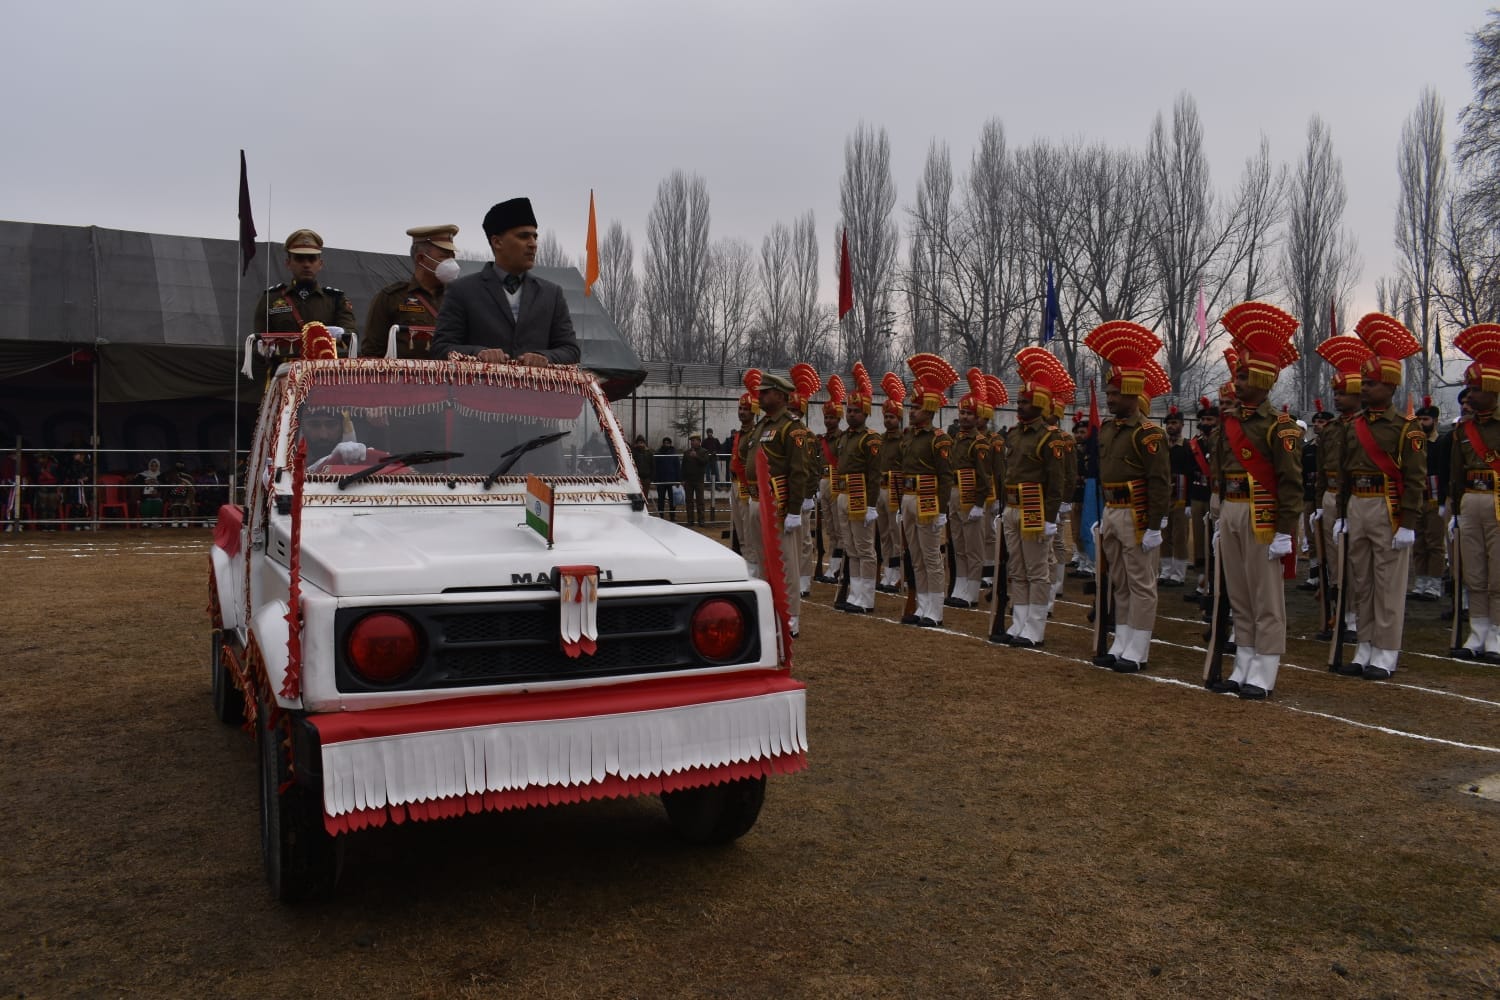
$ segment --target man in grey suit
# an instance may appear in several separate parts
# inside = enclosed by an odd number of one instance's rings
[[[431,342],[431,357],[441,359],[453,352],[471,355],[484,362],[509,362],[537,366],[578,363],[580,354],[569,311],[560,286],[527,273],[534,267],[538,239],[537,222],[528,198],[515,198],[492,206],[482,223],[495,259],[478,273],[455,280],[447,287]]]

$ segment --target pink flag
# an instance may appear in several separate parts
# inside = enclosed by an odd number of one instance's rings
[[[1198,293],[1195,319],[1198,331],[1200,347],[1207,347],[1208,341],[1208,336],[1205,303],[1201,281]]]

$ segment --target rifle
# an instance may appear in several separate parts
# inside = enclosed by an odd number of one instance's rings
[[[820,489],[814,509],[811,513],[816,513],[817,521],[815,532],[815,542],[816,548],[815,561],[809,576],[820,579],[824,577],[823,570],[824,553],[823,510],[824,505]]]
[[[1450,629],[1450,654],[1459,651],[1462,633],[1462,597],[1463,587],[1462,568],[1461,527],[1455,513],[1452,541],[1451,572],[1453,583],[1452,622]],[[1482,657],[1484,651],[1481,647],[1478,654]]]
[[[950,513],[945,526],[946,543],[947,583],[944,589],[944,597],[950,594],[956,578],[956,558],[953,538],[954,534],[954,520],[956,515]]]
[[[851,577],[850,570],[850,557],[846,554],[842,563],[834,605],[835,609],[845,607],[847,603]]]
[[[996,527],[994,574],[992,592],[993,603],[988,642],[1005,645],[1007,634],[1004,627],[1005,608],[1008,603],[1008,554],[1003,525]]]
[[[1095,603],[1092,615],[1095,627],[1093,664],[1101,666],[1109,665],[1104,661],[1108,653],[1110,638],[1115,626],[1114,617],[1115,610],[1110,586],[1108,561],[1103,551],[1102,540],[1102,527],[1103,521],[1102,517],[1096,526],[1095,545]]]
[[[1319,570],[1317,584],[1317,594],[1320,610],[1321,632],[1328,632],[1333,626],[1330,621],[1332,599],[1327,547],[1321,529],[1322,516],[1311,522],[1314,552],[1319,564]]]
[[[1220,539],[1214,536],[1212,518],[1205,513],[1205,529],[1211,532],[1207,551],[1211,566],[1211,622],[1204,669],[1204,686],[1212,690],[1223,682],[1223,659],[1227,651],[1228,637],[1231,631],[1230,608],[1222,557],[1220,551]]]
[[[1334,605],[1330,650],[1328,658],[1328,669],[1333,672],[1340,672],[1344,662],[1344,624],[1346,603],[1348,566],[1347,555],[1347,531],[1335,537],[1334,543],[1337,555],[1337,596]]]

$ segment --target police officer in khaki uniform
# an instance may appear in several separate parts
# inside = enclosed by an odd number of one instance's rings
[[[782,584],[786,589],[790,631],[794,636],[798,633],[801,592],[799,583],[798,530],[802,524],[803,502],[812,495],[807,446],[807,429],[792,418],[787,408],[788,400],[795,390],[793,384],[784,377],[767,373],[761,378],[759,400],[762,416],[751,432],[745,463],[750,490],[762,506],[769,505],[778,529],[774,537],[766,538],[762,532],[760,510],[751,520],[763,562],[771,546],[779,546],[783,564]],[[765,453],[770,482],[761,482],[757,472],[758,455]]]
[[[1493,571],[1500,562],[1500,421],[1495,413],[1500,391],[1500,324],[1481,324],[1469,327],[1454,338],[1454,346],[1473,360],[1463,376],[1467,387],[1466,405],[1472,415],[1461,420],[1452,433],[1449,479],[1449,510],[1454,512],[1460,579],[1454,583],[1467,589],[1469,604],[1469,633],[1465,642],[1451,651],[1451,655],[1465,659],[1500,660],[1500,575]]]
[[[1159,552],[1170,493],[1170,468],[1165,433],[1142,413],[1151,397],[1170,391],[1170,382],[1154,358],[1162,342],[1145,327],[1126,321],[1111,321],[1093,329],[1084,343],[1111,365],[1105,401],[1114,419],[1104,421],[1099,431],[1100,476],[1106,504],[1099,523],[1098,541],[1115,607],[1115,632],[1109,651],[1094,661],[1124,674],[1146,668],[1156,613]]]
[[[410,251],[413,267],[411,277],[393,282],[383,287],[374,297],[368,311],[360,352],[364,357],[385,357],[389,351],[391,327],[398,327],[395,357],[424,359],[430,357],[428,348],[446,285],[460,275],[454,240],[459,230],[457,225],[412,227],[406,231],[412,240]]]
[[[787,408],[790,416],[807,432],[800,437],[806,456],[809,481],[808,492],[802,502],[800,523],[797,532],[798,544],[797,548],[798,576],[802,597],[809,596],[813,576],[819,567],[814,528],[814,518],[817,508],[818,489],[826,472],[824,456],[817,435],[812,432],[807,422],[807,415],[811,396],[821,388],[821,378],[810,364],[799,363],[791,366],[789,374],[794,390],[788,399]]]
[[[1398,320],[1380,313],[1370,313],[1356,323],[1356,333],[1373,352],[1362,364],[1361,413],[1347,425],[1343,448],[1341,517],[1334,534],[1346,531],[1346,578],[1357,619],[1358,646],[1352,659],[1339,672],[1377,680],[1389,678],[1396,669],[1404,623],[1406,585],[1410,552],[1421,516],[1426,472],[1426,437],[1415,423],[1392,411],[1391,400],[1400,380],[1402,360],[1421,350],[1415,338]]]
[[[252,315],[253,332],[291,333],[301,331],[305,324],[316,321],[328,326],[341,328],[352,334],[357,332],[354,311],[347,297],[340,289],[319,284],[317,279],[323,268],[323,239],[311,229],[298,229],[288,236],[286,242],[286,264],[291,280],[273,285],[258,299]]]
[[[1332,534],[1339,515],[1345,452],[1351,442],[1349,424],[1359,415],[1363,365],[1372,352],[1359,337],[1339,334],[1318,345],[1317,353],[1334,368],[1331,384],[1335,416],[1318,432],[1319,506],[1312,516],[1313,529],[1320,534],[1322,548],[1329,562],[1328,570],[1334,589],[1340,585],[1337,576],[1340,566],[1339,549],[1348,539]],[[1345,603],[1344,627],[1352,633],[1356,629],[1357,615],[1353,600]],[[1332,638],[1331,629],[1318,632],[1318,637],[1325,640]]]
[[[819,523],[824,529],[825,547],[831,552],[827,572],[817,576],[818,582],[838,584],[846,555],[848,541],[847,518],[840,514],[841,479],[838,475],[838,456],[841,449],[843,432],[840,427],[845,415],[846,391],[841,376],[836,374],[830,377],[827,387],[831,399],[822,406],[825,431],[817,439],[820,462],[820,476],[818,496],[820,506]]]
[[[881,436],[867,427],[867,419],[873,404],[873,386],[862,363],[854,365],[855,389],[847,397],[844,413],[847,429],[839,439],[834,488],[838,501],[836,517],[842,521],[845,533],[849,576],[848,594],[841,610],[853,613],[867,613],[874,608],[877,568],[875,536],[881,480],[880,469]]]
[[[1184,418],[1177,406],[1172,405],[1163,419],[1163,426],[1167,439],[1170,473],[1170,498],[1161,551],[1161,572],[1160,585],[1170,587],[1182,586],[1186,579],[1189,535],[1187,486],[1191,475],[1192,461],[1188,445],[1183,436]]]
[[[1065,496],[1066,450],[1072,438],[1047,424],[1045,417],[1053,411],[1055,399],[1071,383],[1058,360],[1042,348],[1028,346],[1017,357],[1022,383],[1017,396],[1017,423],[1005,436],[1004,506],[1000,519],[1006,547],[1008,587],[1012,608],[1011,627],[1001,640],[1010,645],[1029,648],[1042,646],[1052,590],[1052,540],[1059,534],[1058,517]]]
[[[1421,601],[1436,601],[1442,597],[1442,579],[1446,570],[1445,519],[1438,510],[1445,500],[1439,493],[1437,468],[1429,468],[1424,483],[1424,499],[1411,560],[1410,571],[1414,581],[1408,597]],[[1424,397],[1423,406],[1416,410],[1416,419],[1425,437],[1429,466],[1433,461],[1433,447],[1439,439],[1438,425],[1439,411],[1430,397]]]
[[[932,421],[946,401],[942,393],[957,382],[957,374],[943,359],[931,354],[918,354],[907,360],[915,377],[909,401],[910,426],[901,454],[902,491],[900,517],[905,543],[916,573],[916,609],[914,615],[902,618],[902,623],[934,628],[942,623],[946,573],[942,551],[942,537],[947,518],[942,509],[943,499],[949,496],[956,482],[951,464],[952,438]]]
[[[1071,525],[1074,516],[1071,499],[1078,491],[1080,482],[1077,446],[1073,435],[1062,431],[1060,421],[1075,389],[1069,375],[1066,387],[1062,392],[1063,399],[1054,401],[1052,410],[1043,417],[1044,422],[1056,435],[1057,447],[1061,448],[1063,460],[1063,476],[1062,499],[1058,509],[1058,530],[1053,534],[1049,551],[1050,575],[1050,589],[1046,613],[1050,614],[1063,589],[1067,565],[1074,554],[1071,550],[1073,533]]]
[[[988,439],[979,433],[980,411],[989,412],[987,380],[978,368],[972,368],[966,373],[970,391],[959,399],[959,433],[955,439],[950,459],[956,481],[947,501],[949,539],[954,551],[954,577],[950,596],[944,600],[945,606],[966,609],[977,608],[984,564],[983,529],[984,507],[992,491],[990,447]]]
[[[883,434],[880,455],[881,492],[879,501],[877,525],[880,553],[885,560],[876,590],[885,593],[900,593],[902,578],[903,535],[899,519],[902,480],[901,461],[905,438],[903,423],[903,404],[906,397],[905,385],[895,373],[887,371],[882,380],[882,388],[886,398],[882,405]]]
[[[1303,505],[1301,429],[1287,414],[1276,411],[1267,400],[1281,370],[1299,357],[1290,340],[1299,322],[1278,308],[1253,301],[1231,308],[1221,320],[1233,339],[1234,390],[1232,398],[1221,392],[1221,415],[1213,446],[1217,555],[1234,620],[1235,664],[1229,679],[1214,683],[1213,691],[1233,693],[1246,700],[1263,700],[1273,692],[1287,639],[1282,557],[1290,555]]]
[[[739,540],[741,556],[746,560],[748,573],[752,577],[759,577],[761,557],[758,543],[760,532],[750,525],[750,520],[758,515],[755,500],[750,488],[750,478],[745,463],[749,451],[754,426],[759,414],[759,388],[762,375],[758,369],[749,369],[744,376],[745,391],[738,400],[738,416],[741,424],[730,441],[730,470],[733,486],[731,501],[731,518],[733,531]]]

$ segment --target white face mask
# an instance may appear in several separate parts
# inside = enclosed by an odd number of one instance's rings
[[[434,270],[435,277],[444,285],[450,283],[460,276],[461,270],[460,266],[454,258],[442,260]]]

